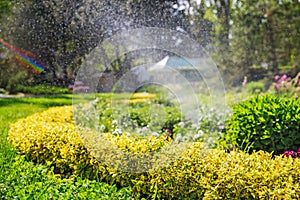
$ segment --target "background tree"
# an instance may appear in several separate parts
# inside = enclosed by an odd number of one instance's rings
[[[0,45],[0,88],[4,89],[9,90],[12,92],[14,92],[15,87],[18,82],[24,82],[27,76],[27,73],[25,69],[19,69],[15,62],[13,60],[13,56],[7,51],[2,47]],[[6,35],[9,34],[9,30],[6,28],[8,24],[7,23],[7,19],[11,16],[12,8],[14,4],[14,1],[8,0],[1,0],[0,3],[0,38],[2,38]]]
[[[300,40],[299,39],[299,31],[300,19],[296,13],[299,12],[299,1],[274,1],[256,0],[256,2],[244,0],[238,2],[235,6],[232,18],[233,23],[231,31],[232,33],[231,45],[233,61],[237,67],[245,75],[249,75],[251,79],[260,79],[265,75],[269,77],[269,81],[275,74],[287,72],[283,70],[284,66],[290,66],[291,70],[289,70],[290,75],[293,76],[298,69],[299,72],[299,65],[298,60]],[[267,74],[259,73],[263,70]],[[252,70],[256,65],[257,70]]]
[[[31,51],[47,66],[44,76],[33,77],[38,82],[46,81],[52,84],[67,85],[74,79],[77,70],[85,56],[96,46],[105,39],[117,33],[122,30],[145,26],[152,27],[162,27],[180,31],[192,37],[211,53],[224,77],[230,84],[235,83],[239,84],[244,75],[248,75],[250,80],[258,80],[268,75],[269,81],[274,74],[288,72],[292,75],[299,71],[300,42],[299,37],[300,24],[298,14],[300,10],[299,1],[239,0],[210,0],[206,1],[186,0],[157,0],[153,1],[141,0],[128,0],[124,1],[118,0],[108,1],[84,0],[76,1],[64,0],[60,1],[50,0],[46,1],[28,0],[19,0],[15,1],[1,1],[7,4],[0,4],[0,9],[15,2],[12,17],[8,20],[1,20],[3,32],[3,36],[18,47]],[[131,67],[140,63],[159,60],[159,56],[163,57],[169,53],[144,50],[123,55],[118,55],[122,47],[118,47],[113,50],[118,58],[112,65],[112,70],[119,76]],[[109,56],[110,52],[103,50],[102,54]]]
[[[106,2],[92,0],[86,1],[70,1],[66,0],[60,1],[31,1],[19,0],[14,12],[14,17],[11,21],[11,40],[19,47],[29,50],[35,53],[38,57],[47,67],[43,77],[38,77],[42,81],[46,81],[54,84],[67,85],[76,76],[76,70],[80,65],[81,59],[105,38],[110,36],[121,30],[143,26],[157,26],[176,29],[176,22],[178,18],[173,17],[172,2],[156,1],[152,3],[145,1],[134,2],[130,1],[118,1],[118,0]],[[132,64],[135,58],[131,57],[124,57],[122,61],[118,60],[114,63],[115,69],[124,69]],[[117,54],[119,49],[115,49]]]
[[[5,17],[9,14],[10,14],[12,7],[14,2],[10,0],[1,0],[0,5],[0,19],[4,18]]]
[[[14,18],[10,21],[13,25],[11,28],[11,39],[15,44],[36,54],[39,60],[46,65],[46,70],[42,79],[43,80],[55,85],[68,85],[70,78],[74,78],[74,67],[79,65],[79,57],[87,53],[88,45],[94,44],[90,41],[95,39],[94,31],[101,31],[101,27],[100,24],[94,24],[92,29],[86,25],[95,23],[89,16],[89,14],[96,15],[96,11],[92,7],[94,2],[80,1],[19,1],[17,6],[14,11]]]
[[[209,41],[207,50],[209,50],[226,80],[229,84],[240,85],[245,75],[247,75],[249,80],[259,80],[266,78],[268,85],[275,74],[282,73],[289,73],[292,77],[299,69],[298,57],[299,53],[299,18],[297,13],[299,13],[299,1],[277,1],[257,0],[253,1],[245,0],[230,1],[224,0],[213,0],[211,1],[190,1],[190,10],[194,11],[189,13],[191,23],[190,30],[198,30],[198,32],[206,32],[206,36],[198,34],[198,41],[204,40]],[[195,28],[195,21],[197,25]]]

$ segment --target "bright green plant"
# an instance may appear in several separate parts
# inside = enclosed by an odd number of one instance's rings
[[[16,156],[11,164],[2,163],[0,159],[1,166],[7,168],[6,173],[1,175],[5,177],[0,184],[0,199],[7,199],[77,199],[132,199],[131,194],[128,188],[117,189],[116,185],[110,185],[92,180],[77,178],[61,179],[60,176],[54,174],[52,170],[47,165],[34,164],[33,162],[29,162],[22,156]]]
[[[244,102],[239,103],[233,107],[233,114],[231,118],[228,122],[224,133],[219,142],[224,146],[231,145],[236,148],[249,151],[258,150],[263,150],[269,152],[274,152],[274,154],[281,154],[283,151],[288,149],[295,150],[300,146],[300,104],[298,100],[290,98],[282,98],[271,95],[263,95],[254,97]]]

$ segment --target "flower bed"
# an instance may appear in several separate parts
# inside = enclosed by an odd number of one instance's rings
[[[132,191],[136,198],[147,197],[162,199],[216,199],[220,198],[229,199],[300,199],[300,159],[287,158],[282,155],[276,156],[261,151],[250,154],[239,151],[226,152],[218,149],[207,149],[199,142],[194,142],[170,165],[157,169],[155,165],[149,172],[137,173],[130,173],[114,169],[106,164],[100,162],[91,155],[89,150],[84,146],[79,134],[80,128],[73,124],[73,107],[62,107],[60,108],[53,108],[41,113],[36,114],[21,120],[13,124],[9,132],[9,139],[15,147],[29,158],[40,163],[48,163],[57,169],[56,173],[61,173],[67,176],[83,176],[105,181],[109,183],[115,183],[120,186],[130,186]],[[153,147],[153,143],[142,142],[130,143],[128,151],[141,152],[156,151],[171,142],[158,137],[155,144],[157,148],[146,148]],[[127,141],[131,141],[131,137],[124,135],[119,136],[108,133],[102,136],[118,145],[122,149],[126,149],[128,145],[123,145]],[[114,155],[114,159],[121,155],[116,155],[115,152],[99,151],[97,155]]]

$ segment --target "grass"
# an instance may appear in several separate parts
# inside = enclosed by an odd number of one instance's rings
[[[20,119],[35,113],[40,112],[54,106],[72,105],[72,95],[60,95],[53,97],[25,98],[0,98],[0,199],[88,199],[100,199],[127,199],[131,198],[130,190],[126,188],[119,189],[115,186],[95,181],[85,180],[79,179],[81,178],[62,179],[58,176],[53,174],[52,170],[47,166],[38,165],[24,159],[24,157],[18,154],[7,140],[10,124],[15,122]]]

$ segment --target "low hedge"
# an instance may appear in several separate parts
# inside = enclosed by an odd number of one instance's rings
[[[46,85],[48,84],[43,84],[45,85],[26,86],[22,85],[17,85],[16,89],[15,87],[15,92],[28,94],[37,95],[50,95],[67,94],[71,94],[72,92],[73,91],[68,88],[65,88],[61,87]]]
[[[99,162],[95,157],[101,158],[105,155],[114,159],[120,158],[121,166],[125,160],[120,157],[125,155],[113,152],[99,150],[95,151],[84,146],[82,140],[79,136],[81,128],[73,124],[72,107],[61,107],[52,109],[31,116],[21,120],[12,125],[9,134],[9,139],[18,150],[37,162],[51,164],[56,167],[57,172],[69,176],[86,176],[122,186],[130,186],[135,198],[146,197],[156,199],[253,199],[300,199],[300,159],[287,158],[282,156],[275,156],[261,151],[250,154],[239,151],[226,152],[218,149],[205,149],[201,143],[193,143],[172,163],[162,168],[157,168],[157,165],[152,165],[148,172],[132,173],[118,170],[109,165]],[[138,140],[126,135],[116,136],[109,134],[97,134],[102,139],[97,141],[110,141],[118,146],[125,152],[155,152],[168,146],[171,142],[160,138],[153,138],[147,142]],[[97,145],[106,146],[102,143]]]

